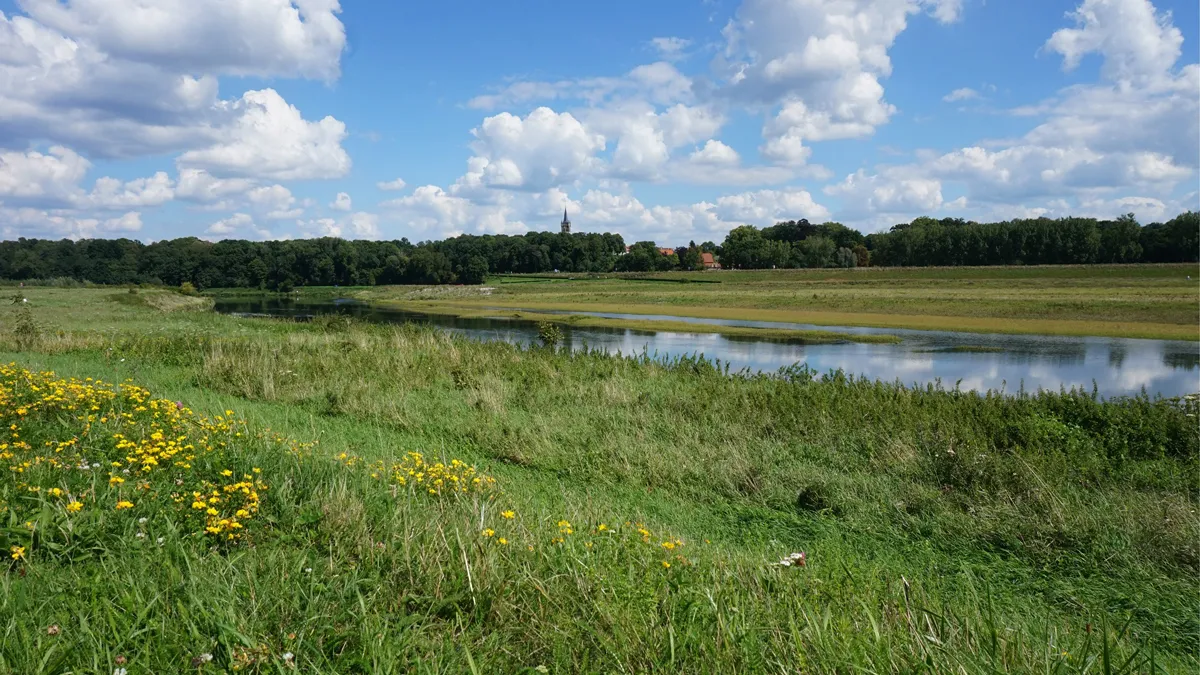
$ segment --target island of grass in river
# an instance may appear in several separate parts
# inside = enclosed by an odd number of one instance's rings
[[[423,302],[425,310],[450,312],[496,307],[533,311],[610,312],[828,325],[997,333],[1200,340],[1200,267],[1194,264],[959,268],[870,268],[843,270],[724,271],[630,276],[507,276],[491,278],[486,293],[475,287],[379,287],[352,291],[353,296],[368,301]]]

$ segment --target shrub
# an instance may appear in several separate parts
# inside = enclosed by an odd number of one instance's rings
[[[564,337],[562,330],[559,326],[551,322],[540,322],[537,324],[538,332],[538,336],[543,346],[552,348],[558,346],[562,341]]]

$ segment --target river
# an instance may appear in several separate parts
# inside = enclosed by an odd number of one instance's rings
[[[939,383],[946,388],[1013,393],[1022,390],[1097,389],[1104,398],[1145,393],[1170,397],[1200,392],[1200,342],[1088,337],[987,334],[959,332],[819,326],[783,323],[698,319],[682,317],[570,312],[570,314],[646,320],[655,319],[725,325],[821,330],[862,334],[888,334],[900,337],[902,342],[891,344],[844,343],[812,345],[710,333],[648,332],[642,330],[562,326],[566,345],[572,349],[596,348],[625,355],[647,354],[658,359],[698,354],[736,370],[771,372],[800,362],[821,373],[839,369],[852,375],[915,386]],[[299,301],[267,297],[217,297],[217,312],[246,316],[306,317],[337,312],[373,322],[430,324],[475,339],[528,344],[538,341],[535,323],[508,319],[464,319],[375,307],[351,301]],[[508,307],[498,313],[519,311]]]

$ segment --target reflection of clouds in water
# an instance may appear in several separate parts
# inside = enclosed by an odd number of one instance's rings
[[[902,336],[902,344],[853,343],[814,345],[727,338],[717,333],[649,332],[619,329],[566,328],[566,344],[575,351],[586,347],[629,356],[649,355],[660,360],[699,353],[736,371],[743,369],[771,373],[800,362],[820,375],[839,369],[852,376],[912,385],[941,381],[943,388],[979,391],[1000,390],[1013,394],[1022,387],[1027,391],[1079,388],[1090,393],[1094,380],[1102,396],[1136,395],[1144,388],[1152,395],[1175,396],[1200,391],[1200,343],[1146,340],[998,335],[819,327],[836,332],[886,332]],[[491,319],[461,319],[379,311],[361,306],[348,309],[371,321],[428,323],[477,340],[496,340],[526,345],[538,343],[536,327],[528,322]],[[297,306],[240,304],[236,308],[225,303],[217,311],[234,311],[296,313]],[[927,351],[963,346],[999,348],[1004,352]],[[320,306],[302,307],[304,313],[322,313]]]

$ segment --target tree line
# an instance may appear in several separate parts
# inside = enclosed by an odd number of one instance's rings
[[[720,245],[710,241],[665,250],[646,240],[627,247],[619,234],[533,233],[522,235],[464,235],[440,241],[351,241],[333,238],[257,242],[238,240],[211,242],[191,237],[145,243],[128,239],[43,240],[26,238],[0,242],[0,278],[12,280],[72,279],[102,284],[191,284],[198,288],[258,288],[286,291],[298,286],[483,283],[488,274],[563,272],[583,273],[664,271],[703,269],[701,254],[712,253],[723,267],[738,269],[821,267],[1006,265],[1161,262],[1196,262],[1200,257],[1200,213],[1188,212],[1166,222],[1141,226],[1131,214],[1109,221],[1083,218],[1027,219],[990,223],[924,217],[869,236],[836,222],[812,224],[806,220],[788,221],[764,228],[746,225],[732,229]]]

